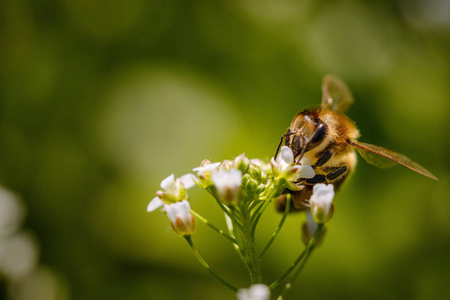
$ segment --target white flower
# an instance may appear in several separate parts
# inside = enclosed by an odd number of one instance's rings
[[[242,179],[242,171],[235,169],[230,169],[229,171],[225,170],[221,170],[212,174],[212,180],[216,188],[216,193],[219,200],[228,205],[236,205],[239,201]]]
[[[173,173],[161,182],[162,191],[157,191],[155,199],[154,197],[147,207],[147,211],[151,212],[167,203],[172,203],[180,201],[187,199],[187,189],[188,189],[195,185],[192,174],[188,174],[184,175],[179,178],[175,179],[174,175]]]
[[[240,300],[269,300],[270,298],[270,291],[269,287],[263,284],[255,284],[246,289],[240,289],[237,294],[237,299]]]
[[[313,188],[313,192],[309,202],[312,215],[316,223],[324,223],[330,220],[332,216],[334,211],[333,200],[335,194],[334,190],[334,186],[331,184],[328,185],[324,184],[316,184]]]
[[[167,205],[164,206],[164,210],[169,218],[171,222],[172,227],[177,234],[181,236],[191,235],[195,230],[195,219],[190,212],[190,206],[187,200],[182,201]]]
[[[306,165],[294,164],[294,156],[292,151],[288,146],[283,146],[281,149],[279,154],[276,159],[272,158],[271,161],[272,168],[275,176],[284,178],[291,182],[301,178],[312,178],[315,176],[315,172],[311,166]]]
[[[212,184],[211,177],[212,174],[218,170],[220,163],[221,162],[212,163],[208,160],[204,160],[203,162],[202,160],[201,166],[193,169],[193,171],[198,173],[197,174],[198,180],[195,180],[196,183],[202,187],[204,187],[208,186]]]

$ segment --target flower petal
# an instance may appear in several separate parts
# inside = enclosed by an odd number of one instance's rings
[[[334,190],[334,186],[331,184],[325,185],[327,184],[316,184],[313,188],[313,192],[311,197],[309,201],[311,212],[317,224],[318,223],[324,223],[330,220],[333,214],[334,209],[332,200],[333,200],[335,194]]]
[[[327,184],[317,184],[313,186],[313,192],[314,198],[321,202],[328,203],[332,202],[333,199],[335,194],[334,190],[334,186],[331,184],[325,185]]]
[[[194,186],[195,184],[194,179],[194,175],[190,174],[186,174],[184,175],[183,175],[178,179],[182,182],[185,189],[188,189]]]
[[[292,164],[294,161],[294,156],[292,150],[287,146],[283,146],[280,151],[280,156],[283,161],[287,164]]]
[[[232,169],[228,171],[223,169],[212,174],[212,180],[216,188],[216,193],[219,200],[228,205],[230,204],[233,205],[237,204],[239,197],[242,181],[242,172],[236,169]]]
[[[195,228],[195,220],[190,211],[190,206],[187,200],[182,201],[171,204],[167,204],[164,206],[164,210],[171,222],[173,228],[176,233],[181,236],[190,235],[194,232]]]
[[[172,174],[166,178],[163,180],[162,180],[161,184],[161,188],[165,190],[169,189],[172,185],[173,186],[175,179],[174,174]]]
[[[216,171],[220,164],[220,162],[215,162],[217,163],[211,163],[206,165],[206,166],[194,168],[193,171],[198,172],[200,174],[204,174],[206,172],[211,172]]]
[[[152,201],[148,204],[147,208],[147,212],[151,212],[164,205],[165,203],[158,197],[156,197],[151,200]]]
[[[298,179],[299,178],[308,178],[306,179],[312,178],[315,176],[315,172],[313,168],[311,166],[305,165],[304,166],[300,166],[297,172]]]

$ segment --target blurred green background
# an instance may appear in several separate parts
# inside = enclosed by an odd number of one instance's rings
[[[349,85],[357,100],[348,114],[362,131],[361,141],[372,143],[406,154],[432,171],[441,181],[435,182],[401,167],[380,171],[360,160],[356,173],[336,197],[335,216],[329,224],[326,242],[317,249],[291,293],[291,299],[450,299],[450,137],[450,2],[445,0],[348,1],[240,0],[199,1],[112,0],[4,0],[0,4],[0,183],[20,195],[28,210],[24,227],[32,233],[39,244],[40,263],[52,269],[66,290],[54,299],[233,299],[235,295],[213,279],[198,265],[184,240],[173,234],[166,216],[159,212],[148,214],[145,209],[163,179],[174,172],[177,177],[188,172],[205,158],[215,161],[231,159],[244,151],[248,157],[269,159],[294,115],[301,109],[321,103],[321,77],[329,73],[341,76]],[[216,270],[241,288],[248,285],[247,274],[228,243],[200,223],[194,238],[201,253]],[[292,215],[264,261],[265,283],[270,283],[293,261],[302,247],[300,240],[301,215]],[[223,217],[205,192],[195,188],[190,192],[192,207],[223,227]],[[258,241],[265,241],[280,217],[272,210],[265,215]],[[0,295],[6,296],[7,286],[3,280]]]

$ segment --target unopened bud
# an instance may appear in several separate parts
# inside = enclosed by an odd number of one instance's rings
[[[251,178],[247,181],[245,188],[246,191],[248,195],[255,195],[257,193],[258,185],[257,181]]]
[[[250,160],[244,155],[246,154],[241,154],[234,159],[233,163],[233,167],[240,170],[243,174],[247,173],[247,171],[250,165]]]
[[[219,169],[220,170],[224,170],[228,171],[232,169],[233,162],[229,160],[225,160],[220,164]]]
[[[204,167],[212,163],[207,159],[205,159],[201,162],[200,167]]]
[[[248,172],[248,174],[258,182],[261,182],[262,178],[261,177],[261,171],[260,167],[255,164],[251,164],[249,167]]]

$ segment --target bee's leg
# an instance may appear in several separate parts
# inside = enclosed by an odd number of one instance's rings
[[[313,178],[307,179],[304,181],[309,184],[326,183],[334,182],[334,181],[348,172],[347,166],[340,166],[342,167],[328,168],[324,169],[325,172],[329,172],[325,175],[319,174],[314,176]]]
[[[330,172],[326,175],[326,179],[329,181],[332,181],[339,177],[348,172],[347,166],[341,166],[343,167],[339,167],[334,170]]]
[[[292,195],[292,204],[290,208],[290,212],[295,212],[303,210],[309,206],[305,203],[311,197],[312,191],[312,185],[306,185],[302,190],[296,191],[285,190],[282,195],[278,197],[275,199],[276,209],[280,212],[284,212],[286,208],[286,194],[289,193]]]
[[[316,167],[324,165],[327,161],[329,161],[332,156],[332,152],[330,151],[326,151],[325,153],[321,154],[321,156],[313,167]]]
[[[309,184],[326,183],[327,181],[326,176],[321,174],[317,174],[319,175],[315,175],[313,178],[307,179],[304,181]]]

